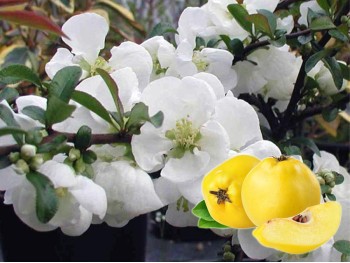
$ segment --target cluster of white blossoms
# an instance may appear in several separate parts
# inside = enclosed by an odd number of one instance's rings
[[[157,128],[148,121],[140,128],[140,133],[131,137],[132,159],[126,146],[115,144],[95,145],[90,147],[97,155],[97,160],[92,165],[94,178],[86,178],[63,161],[65,157],[60,155],[42,164],[38,170],[52,181],[59,200],[59,207],[55,216],[45,225],[37,220],[35,208],[35,189],[14,164],[0,171],[0,190],[5,191],[5,203],[13,205],[16,213],[26,224],[39,231],[49,231],[58,227],[67,235],[79,235],[85,232],[91,224],[105,222],[111,226],[121,227],[134,217],[167,206],[166,221],[176,226],[196,226],[198,221],[189,210],[202,199],[201,182],[205,174],[220,163],[237,154],[251,154],[261,159],[270,156],[280,156],[281,152],[276,145],[263,139],[256,110],[248,103],[237,98],[240,93],[257,93],[283,101],[289,101],[302,60],[288,50],[288,46],[259,49],[248,56],[246,61],[238,62],[232,67],[233,56],[222,43],[213,48],[196,45],[196,37],[206,40],[219,39],[221,34],[244,41],[249,37],[227,10],[227,5],[237,2],[233,0],[210,0],[204,6],[185,9],[180,18],[176,38],[176,47],[161,36],[151,38],[140,44],[126,41],[110,50],[111,56],[108,60],[98,55],[104,46],[109,27],[105,18],[93,13],[85,13],[71,17],[63,26],[62,30],[69,38],[61,38],[71,49],[60,48],[46,66],[47,75],[52,79],[61,68],[74,65],[81,67],[83,74],[76,90],[85,92],[97,99],[108,111],[115,111],[115,102],[106,84],[96,70],[102,69],[108,72],[119,88],[119,96],[125,112],[130,111],[135,104],[141,102],[148,106],[150,117],[160,111],[164,114],[163,124]],[[80,104],[70,101],[76,108],[71,117],[52,126],[54,131],[76,133],[83,124],[89,126],[94,134],[108,134],[116,131],[110,124]],[[46,98],[31,95],[18,98],[16,104],[19,112],[12,114],[22,128],[44,127],[40,123],[23,114],[23,109],[29,105],[46,109]],[[279,0],[264,1],[244,0],[244,6],[251,15],[261,8],[274,12]],[[244,250],[250,251],[250,244],[255,244],[252,235],[243,230],[237,233]],[[291,16],[278,20],[277,27],[290,32],[295,24]],[[322,73],[322,64],[309,75],[317,79],[330,78]],[[3,145],[15,143],[10,136],[0,137]],[[254,258],[264,258],[272,254],[256,255],[247,253]],[[149,174],[157,172],[159,176],[153,180]],[[245,236],[250,238],[249,242],[245,242]],[[0,121],[0,127],[6,125]]]

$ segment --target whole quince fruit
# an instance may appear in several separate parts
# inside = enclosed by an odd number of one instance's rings
[[[242,201],[245,211],[252,222],[257,226],[259,226],[271,219],[276,218],[284,218],[292,216],[301,212],[308,207],[319,204],[321,197],[320,185],[312,171],[302,162],[296,159],[289,157],[281,156],[280,158],[270,157],[264,159],[249,172],[244,181],[242,187]]]
[[[213,219],[222,224],[234,228],[247,228],[254,227],[254,225],[248,217],[243,207],[241,199],[241,189],[243,181],[250,170],[260,162],[260,160],[252,156],[246,155],[238,155],[222,163],[209,172],[204,178],[202,182],[202,192],[208,210]]]

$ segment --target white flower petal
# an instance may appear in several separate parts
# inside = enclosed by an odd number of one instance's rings
[[[72,48],[72,53],[76,55],[82,55],[90,64],[94,64],[95,61],[99,54],[100,50],[104,48],[105,38],[108,32],[109,28],[106,20],[101,16],[94,13],[84,13],[82,14],[73,16],[65,22],[62,27],[62,31],[69,37],[69,39],[62,37],[63,41]]]
[[[129,220],[121,221],[123,222],[118,221],[118,217],[117,219],[115,215],[106,214],[106,215],[104,219],[104,220],[109,226],[114,227],[120,228],[126,226],[129,222]]]
[[[161,172],[161,176],[175,183],[181,183],[189,181],[190,182],[195,180],[202,176],[205,172],[208,164],[210,160],[210,156],[207,152],[199,151],[196,147],[192,153],[187,151],[182,158],[177,159],[173,158],[170,158],[165,165]]]
[[[216,102],[216,109],[214,117],[215,121],[216,120],[225,128],[230,139],[230,148],[234,150],[239,150],[248,143],[251,143],[262,139],[262,135],[260,130],[259,121],[258,117],[253,107],[245,101],[237,99],[233,97],[226,97]]]
[[[214,92],[216,96],[216,99],[220,99],[224,97],[225,96],[225,92],[224,87],[220,81],[215,75],[209,73],[203,72],[201,72],[194,75],[192,76],[195,78],[203,80],[207,82],[210,86]]]
[[[112,66],[113,70],[122,69],[120,68],[130,67],[136,73],[139,83],[140,90],[142,91],[146,86],[149,82],[153,67],[153,63],[152,59],[150,55],[146,49],[140,45],[128,41],[124,42],[117,47],[113,47],[111,50],[112,55],[109,61],[110,65]]]
[[[275,144],[270,141],[266,140],[262,140],[252,144],[245,148],[239,153],[244,154],[252,155],[260,159],[263,159],[269,157],[278,157],[282,154],[280,150]]]
[[[237,231],[239,230],[231,228],[225,229],[213,228],[209,230],[211,230],[211,231],[220,236],[227,238],[234,235],[237,235]]]
[[[72,195],[68,193],[64,196],[58,198],[59,202],[58,210],[57,211],[53,218],[49,221],[50,224],[54,226],[60,227],[68,225],[75,224],[80,215],[79,212],[79,205],[76,201],[72,196]]]
[[[178,182],[177,187],[183,197],[187,199],[190,203],[196,204],[203,200],[203,198],[201,186],[203,178],[204,177],[201,177],[196,180],[192,182],[179,183]]]
[[[55,54],[51,59],[45,66],[45,70],[50,79],[52,79],[59,70],[65,67],[75,65],[72,61],[74,56],[73,55],[68,49],[64,48],[58,48],[56,53]]]
[[[16,103],[18,110],[19,113],[23,113],[23,109],[28,106],[36,106],[41,108],[44,110],[46,110],[47,103],[47,99],[39,96],[31,95],[28,95],[24,96],[20,96],[20,97],[16,99]]]
[[[155,190],[157,194],[165,207],[167,205],[175,202],[181,197],[181,194],[177,188],[176,184],[163,177],[159,177],[159,178],[153,180]]]
[[[186,212],[185,213],[181,207],[178,211],[176,203],[174,204],[170,204],[167,209],[165,217],[166,221],[167,222],[173,226],[178,227],[180,227],[197,226],[198,218],[194,216],[191,212],[191,211],[194,206],[194,205],[189,203],[189,211]]]
[[[245,0],[244,3],[246,8],[249,13],[250,14],[257,13],[257,10],[262,9],[268,10],[268,11],[272,12],[276,9],[277,5],[279,2],[279,0],[260,1],[261,0]]]
[[[80,206],[78,209],[80,216],[75,224],[70,225],[61,227],[62,232],[67,235],[72,236],[79,236],[83,234],[83,233],[87,231],[91,224],[92,218],[92,213]]]
[[[141,131],[140,135],[134,135],[131,142],[132,150],[133,154],[138,165],[143,169],[148,172],[153,172],[161,169],[164,165],[164,155],[171,149],[173,145],[171,141],[164,137],[160,128],[155,128],[152,124],[147,122],[141,127]]]
[[[5,191],[12,188],[17,186],[18,185],[25,179],[25,175],[18,175],[14,170],[12,166],[9,166],[3,169],[0,169],[0,189],[1,191]]]
[[[316,173],[322,171],[323,169],[327,169],[332,171],[339,172],[340,166],[338,161],[334,155],[325,151],[320,151],[321,156],[319,156],[316,154],[313,155],[313,164],[314,166],[313,171]]]
[[[76,182],[75,174],[72,168],[67,165],[51,160],[46,162],[42,165],[38,171],[48,177],[52,182],[55,188],[62,187],[72,187]]]
[[[253,259],[257,259],[259,260],[264,259],[268,257],[277,252],[276,250],[269,248],[267,248],[259,244],[257,240],[253,237],[252,232],[255,229],[239,229],[238,232],[238,236],[239,242],[243,250],[247,256]]]

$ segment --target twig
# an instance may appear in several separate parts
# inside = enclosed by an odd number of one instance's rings
[[[288,8],[289,5],[295,2],[300,1],[298,0],[287,0],[280,2],[277,6],[275,10],[277,11],[278,10],[284,9]]]

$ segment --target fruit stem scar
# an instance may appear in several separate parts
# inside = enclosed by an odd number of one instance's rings
[[[308,220],[307,216],[303,216],[300,214],[295,216],[291,219],[293,220],[300,223],[306,223]]]
[[[287,160],[290,158],[287,156],[282,154],[282,155],[278,157],[273,157],[276,159],[280,162],[283,161]]]
[[[228,195],[227,194],[227,188],[226,190],[218,188],[220,189],[217,191],[209,191],[209,193],[215,195],[217,198],[217,204],[219,204],[227,202],[232,203]]]

